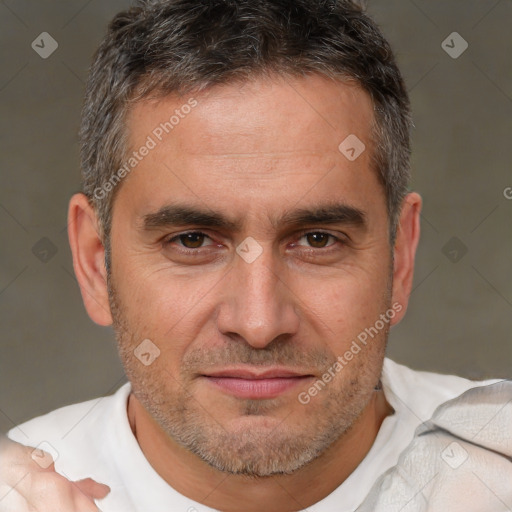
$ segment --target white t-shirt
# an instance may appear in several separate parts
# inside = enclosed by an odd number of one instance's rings
[[[109,486],[112,492],[98,504],[103,512],[167,512],[174,510],[196,512],[213,512],[213,510],[180,494],[161,478],[146,459],[130,427],[127,414],[127,401],[131,388],[127,382],[113,395],[61,408],[22,424],[9,431],[8,436],[15,441],[28,446],[39,446],[48,452],[51,445],[58,453],[55,464],[56,470],[71,481],[90,477]],[[361,504],[380,475],[396,464],[400,454],[412,441],[415,429],[423,422],[429,420],[437,407],[442,403],[458,396],[469,389],[489,382],[476,382],[454,376],[415,371],[387,359],[384,363],[382,378],[383,392],[396,413],[385,418],[371,450],[351,475],[330,495],[308,508],[308,512],[352,512]]]

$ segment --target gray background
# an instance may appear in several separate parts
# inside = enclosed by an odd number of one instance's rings
[[[512,202],[503,194],[512,184],[512,120],[512,0],[369,0],[368,11],[378,21],[393,46],[410,91],[415,117],[413,171],[413,186],[424,198],[422,229],[413,294],[406,319],[392,331],[389,352],[392,357],[415,368],[478,377],[512,377],[512,239],[511,234]],[[1,126],[0,237],[1,241],[0,302],[0,431],[59,406],[110,393],[125,381],[115,348],[112,330],[94,325],[85,312],[73,273],[66,231],[66,209],[70,195],[79,190],[77,131],[85,77],[91,56],[102,35],[108,20],[130,2],[119,0],[61,0],[43,1],[4,0],[0,2],[0,76]],[[443,50],[441,43],[455,30],[469,43],[469,48],[455,60]],[[44,60],[30,46],[41,32],[48,32],[58,43],[58,50]]]

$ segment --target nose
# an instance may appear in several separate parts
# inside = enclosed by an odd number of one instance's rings
[[[280,270],[273,254],[267,248],[256,260],[249,263],[236,255],[233,269],[228,274],[224,285],[223,297],[217,314],[217,327],[222,334],[235,338],[241,338],[254,348],[263,349],[279,336],[292,335],[298,331],[299,323],[299,318],[296,307],[297,299]]]

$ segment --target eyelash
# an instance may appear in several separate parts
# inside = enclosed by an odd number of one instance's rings
[[[338,245],[346,245],[347,241],[328,232],[322,231],[303,231],[298,234],[298,238],[299,240],[305,236],[311,234],[324,234],[335,240],[333,241],[335,242],[323,248],[316,248],[314,247],[304,248],[308,251],[318,251],[322,250],[324,253],[331,250]],[[163,246],[165,247],[180,239],[182,237],[188,235],[203,235],[207,238],[213,241],[207,234],[201,231],[187,231],[173,236],[170,238],[163,240]],[[203,252],[202,249],[205,249],[210,246],[195,248],[195,249],[179,246],[179,251],[188,255],[199,255]]]

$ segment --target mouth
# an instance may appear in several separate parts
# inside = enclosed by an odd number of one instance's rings
[[[242,399],[270,399],[275,398],[303,384],[309,380],[314,378],[313,374],[300,373],[291,370],[280,368],[273,368],[262,371],[259,369],[235,368],[237,369],[226,369],[201,375],[208,383],[223,392]]]

